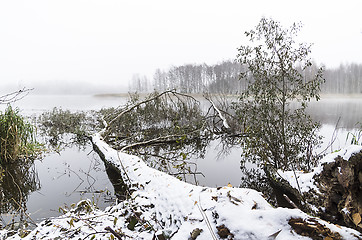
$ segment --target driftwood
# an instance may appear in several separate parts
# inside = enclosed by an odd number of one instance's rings
[[[230,127],[228,123],[226,118],[224,116],[221,111],[212,100],[206,97],[205,97],[211,104],[213,108],[214,108],[218,115],[221,120],[222,120],[223,126],[226,129],[230,129]]]
[[[210,95],[207,94],[203,97],[211,104],[206,114],[208,118],[212,120],[209,126],[210,129],[212,129],[213,133],[217,135],[223,134],[229,138],[242,137],[246,136],[242,125],[242,121],[240,118],[235,112],[228,99],[222,98],[214,100]]]

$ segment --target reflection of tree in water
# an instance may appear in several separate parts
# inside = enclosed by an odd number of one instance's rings
[[[191,141],[180,141],[176,143],[162,144],[136,148],[130,150],[129,153],[139,156],[142,156],[142,158],[149,166],[174,176],[181,180],[190,182],[198,185],[197,176],[203,176],[203,174],[197,170],[197,164],[194,159],[204,158],[207,147],[211,140],[210,138],[198,138]]]
[[[20,160],[15,163],[3,165],[4,173],[2,180],[0,182],[0,214],[19,214],[21,220],[27,209],[26,204],[30,193],[36,191],[40,189],[40,183],[32,161],[26,160]]]

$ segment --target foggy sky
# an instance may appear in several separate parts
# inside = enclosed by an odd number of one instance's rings
[[[174,65],[181,65],[187,63],[203,63],[212,64],[228,59],[235,59],[239,45],[247,43],[243,37],[243,33],[253,28],[259,21],[262,16],[271,17],[286,27],[295,22],[301,21],[304,25],[300,37],[303,41],[313,43],[312,56],[316,62],[325,64],[329,67],[335,67],[342,63],[362,63],[362,0],[330,1],[288,1],[192,0],[47,0],[0,0],[0,86],[2,90],[15,86],[33,87],[37,83],[46,83],[57,89],[57,84],[76,82],[87,82],[91,86],[103,86],[116,92],[127,91],[128,82],[136,72],[151,77],[156,68],[164,69]]]

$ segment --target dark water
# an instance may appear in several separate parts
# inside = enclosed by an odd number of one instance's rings
[[[63,148],[59,153],[52,152],[45,154],[44,158],[37,160],[30,166],[13,166],[14,173],[8,175],[9,189],[1,189],[8,194],[8,199],[1,199],[3,203],[2,209],[7,209],[8,212],[2,210],[0,226],[8,225],[12,219],[18,221],[21,215],[29,222],[33,221],[38,222],[43,218],[61,215],[58,208],[68,206],[83,199],[91,199],[99,208],[103,209],[111,204],[115,201],[114,189],[109,179],[103,162],[95,152],[93,152],[90,144],[81,149],[76,146]],[[110,100],[106,98],[95,98],[91,96],[32,96],[30,95],[22,100],[13,104],[13,106],[18,106],[22,115],[29,116],[37,115],[54,107],[61,107],[72,111],[98,109],[109,106],[117,106],[124,103],[114,99]],[[0,104],[0,110],[4,110],[6,106]],[[19,179],[15,185],[12,178]],[[31,178],[25,177],[30,174]],[[27,215],[21,213],[25,211]]]
[[[27,202],[23,207],[32,219],[37,222],[43,218],[56,216],[60,215],[59,207],[65,207],[84,199],[91,199],[99,208],[103,209],[115,201],[114,190],[106,172],[104,164],[97,154],[93,152],[90,146],[87,146],[81,150],[76,147],[67,148],[60,152],[60,154],[54,153],[49,153],[41,160],[35,160],[32,169],[36,175],[35,182],[39,186],[34,192],[28,192],[29,195],[22,198],[16,198],[17,203],[27,200]],[[13,216],[18,216],[21,211],[17,207],[14,203],[10,215],[6,214],[2,215],[3,221],[4,226],[11,220]],[[13,192],[19,191],[15,186]]]
[[[80,150],[75,147],[66,149],[59,154],[54,153],[47,156],[42,160],[34,162],[41,184],[41,188],[37,191],[31,194],[28,201],[28,211],[32,213],[35,218],[45,217],[49,216],[49,211],[58,216],[58,207],[78,202],[79,200],[88,198],[93,200],[100,208],[104,209],[112,199],[113,195],[113,188],[105,171],[105,167],[102,161],[95,152],[92,152],[91,147],[87,146],[84,150]]]
[[[114,197],[114,190],[105,170],[105,166],[96,153],[92,152],[92,147],[88,146],[81,151],[77,147],[67,148],[59,153],[49,153],[41,160],[36,160],[33,167],[37,177],[39,188],[35,191],[29,193],[26,205],[27,211],[34,220],[38,222],[41,218],[59,215],[59,206],[70,205],[82,199],[89,198],[94,200],[101,209],[108,206]],[[318,151],[322,151],[328,147],[327,152],[331,152],[348,144],[347,136],[349,132],[357,132],[356,123],[362,120],[362,97],[337,97],[329,96],[318,102],[312,102],[308,111],[314,119],[322,122],[321,134],[325,137],[323,145]],[[241,149],[237,147],[229,149],[228,154],[220,154],[222,147],[218,141],[212,141],[207,148],[204,158],[192,159],[197,165],[197,171],[202,172],[203,176],[199,175],[196,181],[201,185],[214,187],[226,185],[230,183],[234,186],[239,186],[241,177],[240,162]],[[54,107],[73,110],[90,110],[122,105],[126,102],[126,98],[82,96],[29,96],[16,103],[24,115],[39,114]],[[12,217],[7,214],[2,215],[5,224]],[[334,139],[333,146],[328,145]]]

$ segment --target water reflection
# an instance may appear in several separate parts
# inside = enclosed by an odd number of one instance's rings
[[[61,154],[53,153],[47,154],[44,159],[33,162],[22,162],[22,164],[15,164],[4,166],[5,174],[1,183],[0,181],[0,202],[1,218],[0,229],[6,226],[10,228],[14,226],[19,227],[25,223],[39,222],[44,218],[60,216],[59,207],[68,206],[83,199],[91,199],[101,210],[115,202],[114,189],[106,173],[106,169],[102,161],[96,153],[92,152],[90,146],[86,145],[83,151],[75,147],[64,149]]]
[[[128,192],[128,188],[126,184],[124,182],[121,176],[120,170],[108,164],[104,164],[106,165],[106,172],[108,177],[114,188],[114,192],[116,197],[120,200],[124,200],[128,198],[126,197],[129,197]]]
[[[338,127],[341,127],[350,130],[358,127],[357,123],[362,121],[362,99],[357,97],[353,98],[342,97],[334,96],[323,97],[323,95],[321,100],[317,102],[314,101],[310,103],[307,109],[308,114],[310,114],[314,120],[319,121],[323,124],[332,125],[336,125],[339,119]]]
[[[79,149],[75,147],[64,149],[60,154],[54,153],[48,155],[41,161],[35,161],[35,167],[41,180],[41,189],[30,195],[28,202],[28,210],[34,220],[39,220],[43,218],[59,216],[58,208],[65,205],[69,206],[73,203],[76,203],[84,199],[91,199],[102,210],[114,201],[114,194],[113,187],[105,171],[105,167],[102,161],[97,154],[93,152],[90,146],[86,144],[85,149]]]
[[[199,183],[198,176],[204,176],[202,172],[198,170],[197,159],[202,159],[205,157],[206,149],[212,139],[210,138],[197,138],[191,140],[176,142],[178,143],[165,143],[157,145],[146,146],[130,150],[128,153],[143,157],[142,158],[149,166],[161,171],[165,172],[182,180],[198,185]]]
[[[29,196],[31,193],[40,189],[40,182],[32,161],[26,160],[18,160],[16,163],[8,164],[2,166],[4,173],[1,181],[0,182],[0,213],[2,217],[2,225],[9,227],[9,225],[13,224],[17,221],[23,222],[21,221],[31,222],[32,220],[26,215],[27,209],[27,203]],[[4,219],[4,214],[7,214],[8,217]],[[25,216],[29,219],[24,219]]]

